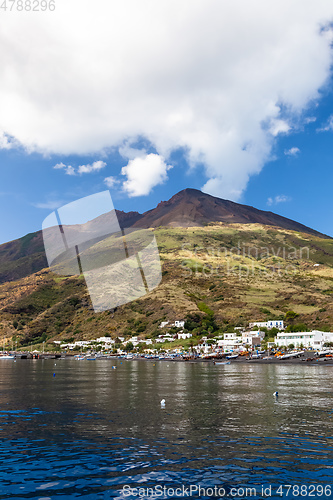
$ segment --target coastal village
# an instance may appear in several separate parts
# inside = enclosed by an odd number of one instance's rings
[[[63,343],[59,341],[53,341],[57,348],[64,352],[80,351],[85,352],[102,352],[131,357],[136,354],[151,355],[182,355],[195,354],[202,357],[249,354],[253,356],[269,351],[298,351],[303,349],[320,351],[333,345],[333,332],[325,332],[316,330],[304,332],[291,332],[285,331],[284,320],[272,320],[264,322],[250,322],[248,328],[235,327],[233,332],[226,333],[212,337],[203,336],[194,338],[192,333],[185,330],[185,320],[175,320],[174,322],[164,321],[159,326],[161,333],[154,339],[135,336],[126,339],[120,335],[116,340],[106,336],[90,340],[80,340],[73,343]],[[271,336],[270,332],[277,332],[272,341],[265,340]],[[190,340],[186,343],[180,341]]]

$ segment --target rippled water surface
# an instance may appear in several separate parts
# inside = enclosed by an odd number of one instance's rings
[[[77,498],[97,499],[112,498],[171,498],[188,497],[192,492],[192,498],[209,498],[213,493],[209,488],[221,488],[214,492],[215,498],[250,498],[289,498],[333,498],[329,487],[333,482],[333,367],[323,366],[239,364],[221,365],[159,361],[113,361],[29,360],[8,361],[2,360],[0,364],[0,458],[0,498],[32,499]],[[272,395],[277,389],[279,394],[278,400]],[[165,408],[161,408],[160,401],[165,398]],[[261,487],[270,488],[264,496]],[[282,487],[279,491],[280,485],[289,485],[295,489]],[[302,491],[296,486],[305,485]]]

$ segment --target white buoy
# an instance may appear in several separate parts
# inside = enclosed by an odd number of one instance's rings
[[[163,407],[165,406],[165,399],[162,399],[160,403],[162,408]]]
[[[277,397],[278,395],[278,391],[276,391],[273,393],[274,394],[272,395]]]

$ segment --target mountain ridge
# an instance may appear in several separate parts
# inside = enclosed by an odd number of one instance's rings
[[[145,228],[162,226],[177,227],[200,227],[212,222],[235,223],[257,223],[265,225],[271,225],[285,229],[308,233],[323,238],[330,238],[330,237],[291,219],[281,216],[270,211],[264,211],[248,205],[241,204],[228,200],[221,199],[192,188],[187,188],[175,194],[175,195],[167,201],[162,201],[154,208],[144,213],[132,226]]]
[[[253,207],[214,197],[192,188],[187,188],[177,193],[168,200],[160,202],[156,207],[141,214],[135,211],[127,212],[116,210],[119,223],[122,229],[131,227],[142,228],[156,228],[161,226],[170,227],[203,227],[212,223],[234,224],[232,223],[251,224],[256,223],[309,234],[320,238],[331,239],[331,237],[292,220],[271,212],[262,211]],[[47,267],[47,263],[44,250],[42,231],[26,234],[21,238],[0,245],[0,283],[20,279]],[[102,219],[103,215],[96,218]]]

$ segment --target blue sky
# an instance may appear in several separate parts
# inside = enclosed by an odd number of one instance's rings
[[[118,6],[100,0],[105,19],[80,4],[81,16],[73,34],[73,23],[79,3],[72,0],[44,17],[13,14],[5,25],[0,24],[0,176],[0,244],[41,229],[43,220],[53,209],[75,200],[105,190],[109,185],[115,209],[144,212],[186,187],[198,188],[213,195],[272,211],[333,236],[331,197],[333,143],[332,40],[333,5],[329,0],[321,0],[298,13],[303,2],[282,0],[269,6],[263,0],[255,0],[257,11],[242,0],[228,6],[212,0],[208,9],[201,1],[185,2],[181,12],[174,0],[159,3],[145,0],[140,8],[129,0]],[[127,3],[131,3],[133,19],[127,16]]]
[[[264,210],[269,210],[302,223],[333,237],[332,187],[333,183],[333,130],[319,131],[327,125],[333,113],[333,93],[326,93],[317,106],[308,112],[310,117],[317,118],[299,130],[283,135],[277,139],[274,148],[274,158],[265,165],[261,172],[251,178],[239,202]],[[28,154],[22,149],[0,151],[1,168],[0,173],[1,190],[0,206],[3,216],[1,222],[1,242],[9,241],[30,232],[41,229],[42,221],[53,209],[75,200],[107,189],[104,179],[110,176],[122,179],[121,170],[128,162],[114,151],[106,156],[102,155],[76,156],[53,155],[48,158],[36,153]],[[187,187],[201,189],[206,179],[200,167],[191,170],[182,151],[178,151],[173,155],[171,163],[173,168],[168,171],[168,180],[152,189],[149,195],[130,197],[117,186],[110,189],[115,207],[120,210],[143,212],[155,207],[160,201],[168,199],[177,192]],[[76,167],[100,160],[107,164],[100,171],[78,175],[66,175],[63,170],[53,168],[59,161]]]

